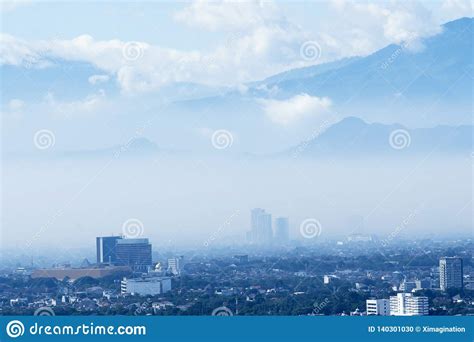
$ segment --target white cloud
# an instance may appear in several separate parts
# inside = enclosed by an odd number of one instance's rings
[[[6,34],[0,33],[0,64],[5,64],[19,66],[25,61],[32,58],[39,58],[36,53],[33,49],[28,42],[18,39],[10,35]]]
[[[25,102],[19,99],[11,99],[5,106],[4,105],[0,114],[3,119],[13,119],[17,120],[23,118],[23,112],[25,108]]]
[[[365,3],[339,0],[333,2],[333,12],[330,16],[339,19],[326,21],[317,32],[309,33],[286,18],[275,3],[263,1],[244,2],[243,1],[194,1],[174,15],[177,21],[208,30],[219,30],[227,33],[222,42],[213,49],[188,51],[153,45],[143,42],[129,42],[118,40],[97,40],[88,35],[82,35],[70,40],[54,39],[47,41],[25,41],[6,34],[0,35],[0,63],[33,67],[47,67],[57,60],[89,62],[106,73],[111,78],[115,78],[123,92],[128,94],[155,91],[173,82],[194,82],[212,86],[236,86],[251,81],[258,80],[289,69],[325,62],[349,56],[366,55],[389,44],[409,40],[407,47],[418,47],[416,43],[419,39],[439,32],[439,19],[419,3],[398,1]],[[300,56],[300,48],[305,41],[316,41],[321,48],[321,58],[314,60],[306,60]],[[449,8],[465,8],[456,4],[462,0],[448,0],[445,5]],[[106,78],[92,76],[88,81],[97,84]]]
[[[46,94],[44,101],[42,105],[45,106],[44,110],[50,113],[54,116],[61,117],[70,117],[76,115],[81,115],[89,113],[95,113],[101,108],[106,105],[105,96],[104,91],[100,91],[97,93],[91,94],[82,99],[73,101],[60,101],[55,98],[54,94],[50,93]]]
[[[441,27],[436,21],[431,12],[417,2],[410,2],[391,11],[387,17],[384,26],[384,33],[387,39],[398,43],[405,42],[411,43],[416,42],[423,38],[429,37],[437,34],[441,32]]]
[[[11,99],[8,104],[9,109],[13,111],[17,111],[22,110],[25,104],[22,100],[18,99]]]
[[[12,11],[20,7],[31,4],[31,1],[23,0],[3,0],[1,1],[0,2],[0,12],[7,12]]]
[[[436,13],[439,13],[439,20],[444,21],[450,21],[462,17],[472,17],[473,13],[474,1],[472,0],[445,0],[441,5],[440,10]]]
[[[219,1],[215,2],[195,1],[174,15],[176,20],[208,30],[220,29],[228,33],[223,41],[213,49],[200,51],[185,51],[148,44],[144,42],[127,42],[116,40],[99,41],[88,35],[82,35],[70,40],[53,39],[49,41],[34,41],[30,42],[4,35],[0,62],[9,64],[20,65],[30,64],[34,67],[38,67],[40,60],[43,64],[55,59],[75,61],[87,61],[116,78],[122,90],[127,93],[154,91],[165,85],[175,82],[195,82],[213,86],[237,86],[243,83],[260,79],[294,67],[302,67],[316,62],[303,60],[300,55],[300,45],[312,38],[299,27],[288,21],[278,10],[277,6],[267,1],[255,2]]]
[[[58,60],[75,61],[86,61],[111,75],[116,76],[123,90],[131,92],[158,89],[161,85],[174,81],[187,81],[192,79],[193,74],[188,74],[191,70],[193,60],[197,64],[200,60],[199,54],[194,53],[180,52],[176,50],[153,46],[141,41],[138,46],[141,50],[138,59],[132,59],[127,48],[131,45],[127,42],[116,40],[99,41],[88,35],[82,35],[70,40],[53,39],[48,41],[25,41],[6,34],[0,34],[1,47],[0,54],[0,63],[28,67],[40,67],[54,63]],[[92,82],[102,80],[93,77],[88,81]]]
[[[304,93],[285,100],[265,99],[260,99],[259,102],[268,118],[275,123],[282,125],[286,125],[311,117],[321,117],[326,114],[327,114],[332,104],[330,99],[326,97],[315,97]]]
[[[426,7],[420,2],[416,1],[404,1],[396,0],[388,2],[361,2],[341,0],[332,0],[333,8],[348,19],[346,23],[341,26],[339,32],[348,38],[352,36],[356,33],[365,38],[365,44],[369,49],[378,48],[391,43],[398,43],[407,42],[409,46],[416,47],[420,39],[432,36],[441,32],[440,23],[436,17],[434,12]],[[354,27],[357,27],[357,31],[354,31]],[[340,22],[344,23],[342,19]]]
[[[95,85],[101,83],[108,82],[110,78],[110,76],[108,75],[93,75],[88,78],[88,82],[93,85]]]
[[[44,67],[58,60],[75,61],[86,61],[115,77],[124,92],[131,93],[154,91],[167,84],[175,82],[195,82],[213,86],[236,86],[242,83],[263,78],[286,69],[290,66],[301,66],[306,63],[299,55],[300,44],[305,41],[304,36],[296,29],[290,27],[284,28],[278,26],[270,27],[262,26],[249,33],[237,37],[231,44],[227,42],[211,51],[182,51],[151,45],[144,42],[139,42],[140,50],[137,59],[128,57],[125,50],[129,43],[120,40],[98,41],[86,34],[70,40],[33,41],[29,42],[7,35],[2,35],[2,49],[0,53],[0,63],[31,67]]]
[[[277,14],[277,10],[273,3],[268,1],[243,1],[227,0],[213,1],[199,0],[193,2],[188,6],[176,13],[174,17],[177,21],[182,22],[190,26],[197,27],[212,31],[221,29],[226,30],[248,30],[263,25],[265,21],[274,20]]]

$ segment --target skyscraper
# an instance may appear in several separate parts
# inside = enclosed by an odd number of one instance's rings
[[[123,239],[117,240],[116,249],[117,264],[130,266],[134,271],[147,271],[148,268],[152,266],[152,248],[150,243],[148,239],[144,238],[139,238],[135,239]]]
[[[444,291],[450,288],[463,288],[463,262],[462,258],[458,257],[442,257],[439,262],[440,280],[440,288]]]
[[[123,239],[119,236],[109,236],[107,237],[97,237],[96,239],[97,259],[97,263],[113,263],[117,261],[115,248],[118,240]]]
[[[289,219],[286,217],[279,217],[275,219],[275,240],[279,243],[287,243],[289,240]]]
[[[256,208],[251,210],[251,240],[253,243],[264,244],[269,244],[273,241],[272,219],[271,214],[265,212],[265,210],[260,208]]]
[[[257,242],[259,233],[260,216],[261,217],[265,212],[266,211],[260,208],[256,208],[251,210],[251,227],[250,238],[251,242]]]

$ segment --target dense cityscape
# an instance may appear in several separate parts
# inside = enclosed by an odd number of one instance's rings
[[[149,239],[135,236],[105,236],[96,238],[96,262],[92,263],[85,259],[79,265],[63,264],[42,268],[26,263],[11,267],[3,267],[0,274],[0,314],[6,315],[255,315],[472,315],[474,311],[474,285],[472,261],[472,240],[437,241],[428,239],[410,241],[391,238],[379,239],[373,235],[351,234],[345,240],[319,241],[318,222],[305,222],[301,227],[301,232],[312,244],[298,243],[289,239],[289,218],[277,217],[273,224],[271,215],[260,208],[251,211],[251,228],[247,235],[248,243],[240,246],[216,247],[203,250],[190,250],[174,255],[170,252],[154,254]]]
[[[0,158],[0,342],[53,340],[195,342],[300,342],[331,341],[474,342],[473,136],[474,0],[329,0],[307,1],[249,0],[127,1],[56,1],[0,0],[0,68]]]

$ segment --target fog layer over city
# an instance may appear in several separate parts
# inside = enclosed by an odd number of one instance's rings
[[[149,238],[155,246],[167,244],[179,246],[188,245],[202,247],[245,242],[245,234],[250,228],[250,210],[255,207],[265,208],[275,218],[279,216],[290,217],[290,239],[304,240],[300,233],[300,225],[303,220],[311,218],[320,221],[322,230],[318,239],[336,238],[354,233],[376,234],[382,238],[394,233],[398,237],[440,236],[447,234],[469,234],[471,221],[471,160],[469,156],[452,158],[435,156],[411,158],[365,158],[360,160],[343,158],[310,160],[297,157],[255,158],[187,155],[179,157],[155,154],[135,157],[117,155],[97,158],[61,158],[23,161],[15,160],[5,161],[3,169],[3,190],[2,247],[39,250],[60,245],[65,248],[93,245],[95,237],[111,234],[122,234],[123,225],[127,220],[136,219],[140,225],[138,234]]]

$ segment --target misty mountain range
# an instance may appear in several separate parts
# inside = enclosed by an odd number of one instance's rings
[[[456,125],[461,123],[468,124],[472,122],[472,93],[473,63],[472,54],[473,18],[462,18],[442,25],[442,32],[434,36],[417,41],[400,44],[392,44],[365,57],[354,57],[308,67],[291,70],[272,76],[264,80],[248,84],[249,88],[245,94],[231,92],[219,96],[197,99],[189,101],[189,107],[214,105],[217,109],[228,106],[246,106],[249,98],[268,98],[285,99],[302,93],[331,99],[337,112],[344,116],[358,116],[372,122],[403,122],[411,125],[420,126],[427,122],[432,126],[441,123]]]
[[[356,155],[386,153],[398,155],[408,155],[432,151],[457,154],[472,150],[472,88],[473,66],[472,52],[473,18],[462,18],[443,25],[441,33],[418,42],[398,45],[393,44],[365,57],[351,57],[328,63],[290,70],[247,85],[247,90],[242,92],[190,83],[171,84],[163,88],[160,93],[146,98],[167,98],[171,101],[176,118],[185,112],[197,113],[201,110],[207,111],[214,122],[207,125],[215,127],[217,120],[222,127],[235,122],[241,122],[257,131],[263,129],[252,114],[261,111],[258,99],[286,99],[299,94],[330,98],[340,121],[322,129],[313,136],[298,136],[300,144],[292,147],[288,143],[288,150],[278,147],[279,155],[295,155],[309,157],[332,155]],[[105,73],[89,63],[50,59],[50,66],[43,68],[1,65],[2,79],[9,86],[4,88],[3,97],[39,100],[45,96],[45,91],[54,93],[55,97],[63,99],[84,96],[100,89],[112,97],[121,92],[112,76],[105,82],[91,82],[91,76]],[[108,156],[119,153],[123,155],[141,155],[171,152],[164,148],[159,148],[153,141],[155,135],[151,134],[141,137],[137,137],[125,144],[103,149],[65,152],[63,156],[94,157]],[[390,146],[390,134],[397,129],[405,130],[409,134],[407,146],[400,149]],[[406,127],[429,127],[412,129]],[[215,113],[222,113],[221,118]]]
[[[438,126],[431,128],[410,129],[398,124],[387,125],[378,123],[368,123],[356,117],[348,117],[330,126],[323,132],[285,151],[275,154],[265,156],[314,158],[325,157],[359,157],[384,156],[409,157],[421,154],[450,155],[450,156],[470,154],[472,149],[472,138],[474,131],[474,127],[465,125],[456,127],[446,126]],[[119,156],[124,157],[144,157],[159,154],[191,154],[191,151],[174,151],[162,148],[155,143],[144,137],[133,137],[125,144],[103,149],[64,152],[58,155],[64,157],[95,158]],[[246,155],[254,158],[258,156]]]
[[[473,61],[472,56],[473,18],[463,18],[443,25],[441,33],[417,43],[408,43],[400,45],[392,44],[364,58],[353,58],[323,65],[295,70],[268,78],[251,91],[258,96],[265,96],[265,92],[261,90],[264,84],[266,89],[278,89],[275,94],[282,98],[301,93],[317,96],[329,97],[340,111],[348,115],[354,115],[353,108],[360,108],[364,117],[374,122],[385,121],[388,114],[393,122],[405,121],[410,122],[413,116],[433,123],[446,122],[457,122],[470,123],[472,119],[472,97]]]
[[[463,18],[443,25],[441,34],[425,39],[420,42],[407,43],[400,45],[392,44],[364,58],[350,58],[326,64],[294,70],[270,77],[259,83],[253,90],[256,94],[263,84],[269,89],[273,87],[278,87],[280,96],[284,96],[302,93],[318,96],[327,96],[339,102],[348,101],[353,95],[353,89],[363,85],[357,101],[371,101],[375,98],[382,103],[393,96],[395,91],[402,92],[404,96],[416,99],[422,98],[430,100],[447,92],[458,100],[469,101],[472,94],[472,81],[473,61],[470,52],[472,48],[473,18]]]
[[[188,245],[203,248],[206,241],[241,243],[250,227],[249,213],[252,208],[264,208],[275,217],[289,217],[290,236],[306,242],[301,226],[310,218],[321,223],[323,239],[348,235],[357,227],[351,217],[363,217],[364,233],[382,236],[467,236],[472,229],[472,135],[473,18],[462,18],[439,26],[439,18],[455,16],[406,12],[387,5],[394,15],[376,14],[359,32],[357,22],[342,23],[342,14],[315,22],[312,14],[297,6],[291,10],[295,23],[262,13],[255,25],[227,23],[228,17],[212,11],[220,25],[214,31],[182,26],[174,20],[174,7],[161,7],[132,16],[128,6],[104,17],[109,5],[94,11],[84,8],[82,15],[94,13],[96,22],[76,20],[68,30],[60,20],[47,20],[37,6],[29,8],[21,22],[20,9],[10,13],[0,69],[2,82],[2,220],[4,245],[36,251],[60,243],[65,247],[94,246],[94,237],[123,231],[124,223],[134,218],[143,223],[143,236],[163,246]],[[84,6],[51,7],[51,18],[64,19],[61,8],[77,20],[76,10]],[[306,57],[300,48],[311,42],[322,47],[314,59]],[[384,46],[384,42],[397,42],[411,30],[425,38]],[[123,49],[138,42],[136,56],[126,56]],[[395,19],[397,35],[386,30]],[[241,28],[243,35],[230,39]],[[141,24],[131,28],[129,19]],[[363,51],[363,56],[352,55],[354,51]]]
[[[410,156],[429,153],[454,155],[461,154],[469,154],[472,148],[472,138],[474,131],[473,126],[460,126],[456,127],[442,126],[427,128],[409,129],[399,124],[387,125],[376,123],[369,124],[360,119],[353,117],[348,117],[330,127],[319,136],[302,143],[289,151],[289,155],[297,155],[311,157],[334,156],[356,157],[382,154],[386,156]]]

